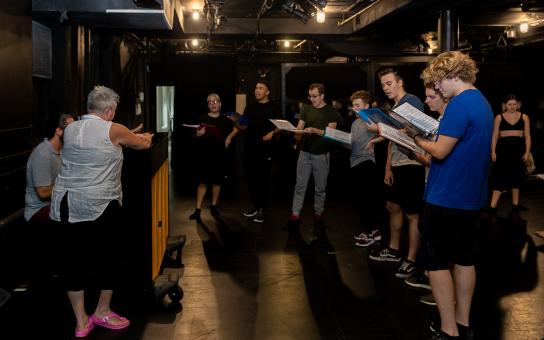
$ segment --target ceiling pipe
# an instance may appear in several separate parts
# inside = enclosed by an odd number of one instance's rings
[[[348,18],[342,21],[338,22],[338,27],[340,27],[344,25],[363,13],[368,10],[381,1],[382,0],[377,0],[367,6],[359,11]]]

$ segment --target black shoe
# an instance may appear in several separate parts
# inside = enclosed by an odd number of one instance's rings
[[[459,334],[459,339],[466,340],[474,340],[474,333],[472,329],[470,327],[462,325],[458,323],[457,322],[457,326]],[[441,332],[441,330],[439,324],[432,322],[431,322],[429,327],[432,332],[435,333]]]
[[[211,205],[210,208],[210,212],[213,217],[218,217],[220,215],[220,211],[218,209],[216,205]]]
[[[264,214],[263,209],[259,209],[256,215],[253,219],[253,222],[256,223],[263,223],[264,221]]]
[[[253,217],[257,215],[259,211],[259,209],[255,207],[252,208],[242,213],[246,217]]]
[[[201,221],[200,212],[202,211],[199,209],[195,209],[195,210],[189,217],[190,221],[191,220]]]

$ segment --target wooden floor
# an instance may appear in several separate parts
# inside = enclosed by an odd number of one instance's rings
[[[117,332],[96,328],[87,339],[121,339],[168,340],[173,339],[226,340],[385,339],[425,339],[429,334],[429,322],[437,318],[436,309],[419,303],[419,296],[428,292],[410,288],[401,280],[394,277],[397,264],[374,262],[367,257],[369,249],[354,248],[352,236],[358,232],[357,213],[350,202],[349,183],[343,175],[331,173],[325,218],[328,237],[313,237],[311,192],[308,192],[300,232],[290,233],[281,230],[289,214],[292,195],[292,182],[277,174],[273,178],[273,191],[264,224],[255,224],[243,217],[242,212],[248,205],[245,184],[241,175],[235,176],[224,189],[220,219],[213,219],[206,208],[203,212],[203,225],[187,219],[194,206],[193,198],[175,181],[172,205],[172,234],[186,234],[187,242],[183,250],[184,269],[166,268],[166,273],[180,273],[184,295],[182,307],[166,304],[154,305],[130,291],[130,282],[114,296],[114,308],[132,320],[132,325],[125,331]],[[541,339],[544,335],[544,240],[534,237],[533,231],[544,228],[544,194],[536,192],[523,194],[522,203],[529,209],[520,215],[528,221],[525,235],[523,222],[506,219],[509,208],[507,196],[502,200],[498,220],[483,222],[481,230],[477,288],[474,300],[471,322],[478,339]],[[66,298],[54,277],[39,287],[15,295],[1,315],[0,339],[20,339],[37,338],[72,339],[75,322]],[[89,296],[89,312],[96,296]]]

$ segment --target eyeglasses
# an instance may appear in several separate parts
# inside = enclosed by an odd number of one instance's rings
[[[214,101],[207,101],[208,105],[213,104],[217,104],[221,103],[221,102],[217,100],[212,100]]]

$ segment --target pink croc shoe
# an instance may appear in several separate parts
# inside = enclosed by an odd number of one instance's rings
[[[110,312],[110,314],[106,316],[104,316],[100,318],[93,314],[90,318],[96,325],[113,330],[118,330],[123,329],[129,326],[130,325],[130,321],[128,319],[124,318],[113,312]],[[115,319],[119,320],[119,323],[112,323],[110,320]]]
[[[81,338],[85,337],[94,329],[95,325],[95,324],[93,321],[92,317],[89,317],[85,329],[79,331],[76,325],[75,336],[77,338]]]

